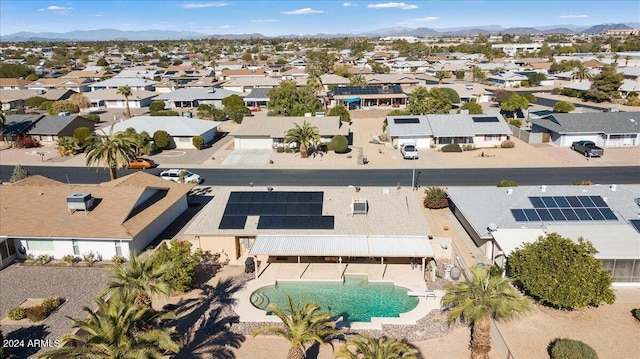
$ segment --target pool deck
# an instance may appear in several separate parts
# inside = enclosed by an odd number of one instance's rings
[[[413,270],[410,264],[381,264],[351,263],[347,264],[329,263],[271,263],[262,270],[259,278],[249,281],[244,288],[235,293],[234,297],[236,301],[234,309],[239,316],[241,321],[248,322],[277,322],[281,321],[275,316],[266,314],[266,312],[253,306],[250,301],[251,294],[256,290],[265,286],[274,284],[276,280],[295,280],[306,281],[317,280],[327,281],[331,280],[342,281],[343,273],[347,275],[352,274],[367,275],[370,282],[379,281],[392,282],[396,285],[404,287],[411,291],[422,292],[429,290],[424,280],[419,265]],[[414,324],[432,310],[440,308],[440,300],[444,292],[435,289],[436,298],[419,297],[419,302],[416,308],[406,313],[402,313],[399,318],[372,318],[371,322],[342,323],[354,329],[381,329],[381,324],[392,324],[409,325]]]

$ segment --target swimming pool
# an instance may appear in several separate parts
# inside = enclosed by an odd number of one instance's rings
[[[288,296],[292,297],[295,303],[302,304],[309,302],[317,303],[323,311],[329,311],[335,316],[342,316],[344,321],[353,322],[370,322],[372,317],[399,317],[400,313],[405,313],[415,308],[418,304],[418,298],[407,296],[408,289],[397,286],[390,282],[369,282],[366,275],[349,275],[344,277],[344,282],[336,281],[331,282],[315,281],[304,282],[298,281],[279,281],[274,285],[266,286],[258,289],[251,294],[250,301],[257,308],[265,310],[271,302],[282,308],[288,308]]]

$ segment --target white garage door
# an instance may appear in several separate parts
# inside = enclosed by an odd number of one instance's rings
[[[399,147],[405,144],[414,144],[416,145],[418,149],[426,149],[430,148],[431,140],[430,138],[403,138],[399,137],[397,141]]]
[[[587,134],[583,135],[566,135],[562,137],[564,141],[558,145],[568,147],[572,145],[573,142],[578,141],[587,140],[592,141],[598,145],[602,145],[600,138],[602,138],[597,134]]]
[[[234,141],[235,149],[272,149],[273,140],[270,138],[235,138]]]

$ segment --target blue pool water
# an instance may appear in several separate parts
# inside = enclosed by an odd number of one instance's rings
[[[318,304],[323,311],[329,311],[335,316],[342,316],[344,321],[355,322],[370,322],[372,317],[399,317],[400,313],[408,312],[416,307],[418,303],[418,298],[408,296],[406,288],[396,286],[390,282],[379,282],[369,283],[366,276],[345,276],[344,282],[326,282],[316,281],[312,282],[284,281],[278,282],[274,285],[263,287],[253,292],[250,299],[252,304],[259,309],[265,310],[271,302],[282,308],[289,308],[288,296],[292,297],[295,303],[300,304],[311,302]]]

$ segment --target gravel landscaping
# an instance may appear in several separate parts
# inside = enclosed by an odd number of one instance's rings
[[[72,330],[72,322],[66,317],[84,317],[83,306],[93,307],[94,299],[108,281],[106,268],[86,267],[31,266],[15,264],[0,271],[0,314],[4,319],[7,310],[11,307],[20,305],[26,298],[43,298],[53,296],[62,298],[66,301],[45,320],[39,323],[13,324],[2,324],[2,330],[6,339],[25,339],[25,346],[21,348],[12,348],[11,353],[18,358],[23,358],[33,356],[40,352],[41,347],[37,345],[28,347],[28,340],[58,340],[60,336]]]

